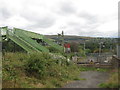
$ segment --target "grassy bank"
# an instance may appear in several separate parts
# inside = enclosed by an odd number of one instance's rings
[[[64,59],[58,58],[60,59],[54,59],[53,57],[46,53],[34,53],[30,54],[24,53],[5,53],[5,55],[3,57],[3,65],[2,70],[3,78],[2,76],[3,82],[3,88],[52,88],[61,87],[66,83],[70,81],[77,80],[79,79],[79,74],[80,70],[78,69],[76,65],[75,66],[72,62],[68,62]]]
[[[111,72],[111,74],[108,80],[104,83],[99,84],[99,87],[104,88],[120,88],[119,78],[120,74],[120,73],[117,72],[119,72],[118,69],[114,69],[112,70],[111,70],[110,74]],[[119,68],[119,70],[120,70],[120,69]]]
[[[82,67],[82,66],[78,69],[81,71],[97,71],[104,72],[108,72],[112,69],[106,68],[102,68],[90,67]]]

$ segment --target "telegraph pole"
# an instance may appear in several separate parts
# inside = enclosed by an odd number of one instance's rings
[[[101,57],[100,58],[102,50],[102,48],[101,50],[103,42],[100,42],[99,45],[99,58],[100,60],[99,60],[101,64]]]
[[[101,49],[101,41],[99,44],[99,55],[100,57]]]
[[[85,41],[84,43],[84,56],[85,54]]]
[[[62,30],[62,46],[64,46],[64,32]]]
[[[120,38],[118,38],[117,45],[117,57],[120,58]]]
[[[62,41],[63,51],[64,53],[64,32],[62,30]]]

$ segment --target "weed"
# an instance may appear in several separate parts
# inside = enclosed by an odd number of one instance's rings
[[[59,58],[53,59],[53,58],[50,54],[46,53],[34,53],[34,52],[30,54],[24,53],[5,53],[3,61],[3,65],[2,70],[3,68],[3,87],[7,87],[8,88],[13,87],[26,88],[39,87],[37,88],[44,87],[52,87],[50,88],[56,87],[60,87],[66,82],[71,80],[75,80],[79,79],[77,77],[79,74],[79,70],[77,66],[71,62],[69,64],[65,59]],[[11,86],[7,85],[10,83],[8,82],[11,82]],[[37,84],[38,82],[39,84],[39,85]],[[15,86],[14,84],[15,82]]]
[[[118,72],[114,72],[114,74],[112,71],[111,75],[108,80],[104,83],[99,84],[98,86],[102,88],[116,88],[120,87],[120,85],[118,81],[118,75],[119,73]]]
[[[79,70],[82,71],[97,71],[106,72],[110,70],[110,69],[101,68],[89,67],[79,67]]]

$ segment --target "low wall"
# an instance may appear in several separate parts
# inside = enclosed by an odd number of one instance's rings
[[[110,64],[97,64],[99,65],[95,64],[78,64],[78,66],[83,67],[88,67],[101,68],[110,68],[108,69],[112,68],[112,65]]]
[[[111,65],[112,63],[113,68],[119,68],[120,66],[120,58],[116,57],[118,56],[113,55],[112,58]]]

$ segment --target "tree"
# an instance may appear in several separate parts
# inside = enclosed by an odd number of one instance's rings
[[[71,52],[78,52],[79,50],[79,44],[75,42],[72,42],[70,43],[71,47]]]

